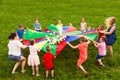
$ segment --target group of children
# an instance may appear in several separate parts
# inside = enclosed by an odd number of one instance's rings
[[[70,47],[74,49],[77,48],[78,48],[80,53],[79,58],[77,62],[77,66],[85,73],[85,76],[88,76],[88,72],[86,71],[82,65],[87,59],[88,55],[87,51],[88,47],[88,45],[90,42],[91,41],[86,38],[87,37],[81,36],[80,40],[80,44],[79,44],[75,46],[71,45],[68,41],[67,43]],[[97,49],[98,47],[98,55],[96,56],[97,62],[98,60],[99,67],[102,67],[100,68],[104,67],[104,63],[103,65],[101,58],[105,56],[106,56],[106,45],[105,40],[106,42],[106,36],[105,38],[104,33],[99,32],[102,30],[104,30],[104,28],[101,24],[98,28],[99,33],[99,37],[98,37],[97,41],[93,41],[93,45],[94,44]],[[39,73],[39,67],[40,63],[39,56],[37,54],[38,51],[39,53],[40,49],[34,46],[34,42],[35,43],[33,39],[31,42],[30,40],[30,47],[29,45],[30,53],[28,57],[28,65],[31,66],[32,66],[32,75],[35,75],[36,72],[36,76],[40,76]],[[51,54],[51,50],[50,46],[48,46],[46,47],[47,53],[43,55],[43,58],[44,66],[46,70],[46,78],[48,78],[48,74],[51,69],[51,75],[53,79],[54,75],[54,68],[53,61],[56,57],[55,56]],[[81,31],[85,31],[87,28],[87,25],[85,21],[85,18],[82,18],[82,22],[80,24],[80,29]],[[39,19],[35,19],[34,29],[37,31],[41,31],[41,26],[38,20]],[[20,25],[19,28],[19,30],[17,30],[17,33],[20,39],[22,39],[23,31],[24,33],[23,25]],[[63,25],[61,21],[62,20],[58,20],[57,28],[58,27],[63,27]],[[69,23],[69,26],[72,26],[72,23]],[[91,29],[91,27],[90,27],[87,29]],[[33,68],[36,67],[35,69]]]

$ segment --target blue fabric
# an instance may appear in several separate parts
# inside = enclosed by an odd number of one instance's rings
[[[108,34],[106,35],[107,39],[106,41],[105,41],[107,45],[111,45],[111,46],[115,43],[116,39],[116,29],[115,29],[112,34]],[[112,28],[112,26],[108,28],[107,32],[110,32],[111,28]]]
[[[71,42],[80,38],[79,36],[67,36],[66,40],[67,42]]]
[[[63,33],[70,27],[68,26],[64,26],[62,29],[62,33]]]
[[[24,30],[19,30],[21,29],[17,30],[18,37],[21,39],[23,36]]]
[[[39,22],[38,24],[34,24],[34,29],[37,30],[35,29],[40,30],[41,25],[40,24]]]

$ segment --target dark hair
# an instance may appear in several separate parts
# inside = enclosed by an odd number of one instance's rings
[[[51,50],[50,46],[47,46],[46,49],[47,51],[51,51]]]
[[[8,38],[9,39],[13,40],[17,35],[17,33],[15,32],[11,32]]]
[[[83,42],[87,42],[88,41],[85,37],[81,37],[80,40],[81,41]]]
[[[33,45],[34,44],[34,40],[31,40],[30,43],[30,45]]]
[[[34,21],[38,20],[38,18],[35,18]]]
[[[103,36],[101,37],[103,41],[106,41],[107,37],[106,39],[106,36]]]

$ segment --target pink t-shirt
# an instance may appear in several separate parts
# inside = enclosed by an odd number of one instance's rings
[[[105,42],[102,42],[98,44],[98,51],[99,55],[104,56],[106,55],[106,46]]]

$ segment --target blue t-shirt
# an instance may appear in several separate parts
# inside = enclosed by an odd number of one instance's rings
[[[19,30],[21,29],[17,30],[18,37],[21,39],[23,36],[24,30],[22,29],[23,30]]]
[[[34,24],[34,29],[36,30],[40,30],[41,26],[39,22],[38,24]]]

